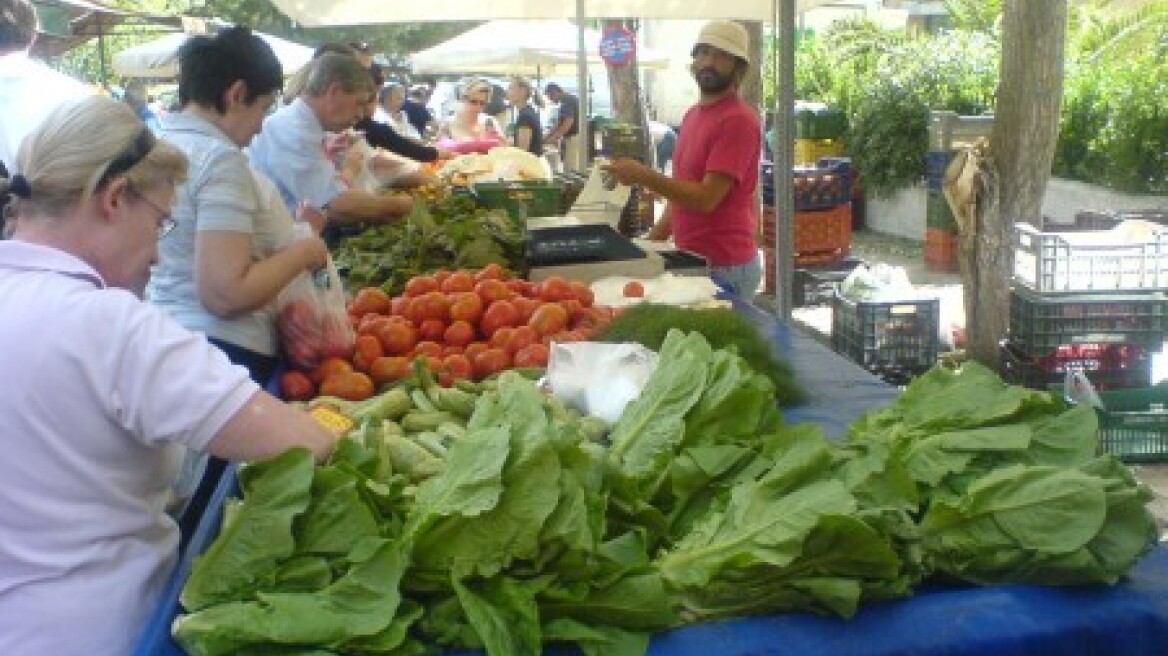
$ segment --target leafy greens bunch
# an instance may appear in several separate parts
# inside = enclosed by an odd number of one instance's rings
[[[229,654],[413,654],[482,647],[492,656],[535,655],[550,642],[574,642],[587,655],[643,655],[654,631],[702,619],[800,610],[850,617],[863,601],[907,596],[923,579],[938,574],[979,583],[1014,581],[1049,584],[1113,583],[1155,539],[1146,493],[1112,457],[1095,458],[1094,416],[1043,393],[1007,387],[993,373],[971,364],[956,372],[938,369],[919,379],[894,403],[855,422],[846,443],[834,445],[813,425],[786,425],[774,402],[775,386],[732,351],[715,349],[699,334],[673,331],[663,340],[659,367],[602,444],[523,377],[508,373],[478,398],[464,435],[450,446],[437,473],[412,488],[368,442],[344,442],[331,463],[315,467],[308,452],[296,451],[242,469],[243,502],[230,506],[222,534],[195,566],[181,599],[188,613],[173,626],[176,640],[193,656]]]

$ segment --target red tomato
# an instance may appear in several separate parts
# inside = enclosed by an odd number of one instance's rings
[[[446,373],[454,380],[470,379],[473,375],[473,367],[471,362],[465,355],[459,354],[446,356],[442,361],[442,366]]]
[[[478,282],[475,286],[474,290],[480,296],[483,301],[485,306],[490,306],[493,302],[510,299],[514,294],[504,281],[492,279],[485,279]]]
[[[447,357],[451,355],[459,355],[463,354],[463,347],[459,346],[449,345],[449,344],[443,347],[443,358]]]
[[[557,276],[551,276],[542,282],[539,286],[539,298],[545,301],[550,302],[565,300],[573,297],[571,289],[567,281],[561,277]]]
[[[520,351],[526,347],[538,343],[541,336],[533,327],[525,325],[515,328],[505,346],[505,350],[514,357]]]
[[[401,356],[385,356],[374,361],[369,370],[370,375],[374,382],[378,384],[393,383],[407,377],[412,373],[409,360]]]
[[[623,296],[630,298],[640,298],[644,297],[645,293],[644,285],[638,281],[630,281],[623,287]]]
[[[476,331],[473,325],[466,321],[459,320],[451,323],[449,327],[444,331],[443,340],[445,344],[453,346],[464,347],[473,342],[476,336]]]
[[[474,290],[476,282],[470,273],[463,271],[452,273],[441,285],[440,290],[445,293],[452,294],[450,293],[470,292]]]
[[[519,313],[519,322],[523,324],[527,323],[532,315],[543,302],[536,299],[520,296],[512,301]]]
[[[415,348],[415,356],[427,356],[436,361],[440,360],[443,356],[443,346],[437,342],[431,341],[420,341]]]
[[[419,338],[418,332],[411,323],[397,322],[389,325],[378,331],[377,336],[382,345],[384,353],[388,355],[404,355],[412,350],[416,345]]]
[[[463,352],[473,363],[473,358],[480,353],[486,351],[489,347],[488,343],[475,341],[469,344],[464,348]]]
[[[564,308],[568,315],[569,321],[574,320],[583,311],[584,307],[580,301],[574,298],[559,301],[559,305]]]
[[[288,401],[305,401],[311,399],[315,394],[315,386],[312,381],[306,373],[299,371],[287,371],[281,375],[280,382],[280,389],[282,398]]]
[[[391,303],[391,307],[390,312],[391,316],[405,316],[405,309],[411,301],[410,297],[402,296],[392,298]]]
[[[433,273],[432,275],[435,281],[438,285],[438,289],[440,289],[454,272],[449,270],[442,269]]]
[[[581,303],[583,307],[591,307],[594,303],[594,293],[588,285],[579,281],[570,281],[569,286],[573,297]]]
[[[511,302],[504,300],[500,300],[488,305],[480,323],[480,328],[484,336],[491,337],[498,328],[516,326],[519,321],[519,312]]]
[[[358,335],[375,335],[378,329],[388,324],[391,319],[386,316],[374,313],[367,313],[359,321],[356,327],[356,331]]]
[[[427,293],[439,290],[439,284],[433,277],[427,276],[417,276],[407,281],[405,288],[405,295],[411,297],[419,297]]]
[[[555,303],[546,303],[538,308],[527,322],[541,337],[555,334],[563,330],[568,326],[569,320],[568,312],[562,305]]]
[[[514,366],[519,367],[546,367],[549,356],[549,349],[545,344],[535,343],[526,346],[518,351],[514,357]]]
[[[321,383],[321,394],[328,396],[333,396],[352,401],[361,401],[372,397],[375,392],[375,387],[372,379],[364,373],[356,372],[332,374]]]
[[[322,361],[310,374],[310,378],[312,382],[319,385],[328,377],[337,373],[347,373],[353,371],[353,366],[349,361],[343,358],[335,357],[329,357]]]
[[[476,292],[457,294],[450,306],[450,317],[452,321],[465,321],[471,324],[476,324],[481,319],[485,306],[481,297]]]
[[[447,295],[441,292],[435,291],[426,294],[414,300],[413,305],[420,305],[416,312],[417,316],[423,319],[437,319],[445,322],[449,320],[451,300]]]
[[[510,362],[506,352],[502,349],[494,348],[490,348],[483,352],[476,355],[472,361],[473,368],[473,372],[476,378],[482,379],[509,368]]]
[[[357,369],[364,371],[368,371],[374,361],[384,355],[384,351],[379,338],[373,335],[359,335],[356,340],[353,362]]]
[[[426,341],[442,342],[444,338],[444,334],[447,328],[447,324],[443,321],[439,319],[426,319],[419,325],[418,334],[420,339]]]
[[[378,287],[366,287],[359,290],[349,305],[349,313],[359,316],[363,316],[369,313],[384,314],[388,313],[391,309],[392,302],[388,294]]]
[[[510,341],[515,329],[509,326],[504,326],[496,330],[490,337],[488,343],[491,348],[498,348],[506,350],[506,346]]]
[[[474,275],[476,281],[489,280],[505,280],[510,278],[510,272],[500,265],[496,263],[490,263]]]

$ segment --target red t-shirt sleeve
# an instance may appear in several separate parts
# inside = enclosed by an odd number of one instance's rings
[[[739,184],[743,182],[742,175],[746,172],[756,172],[758,168],[757,155],[761,146],[761,136],[754,131],[741,129],[743,124],[750,125],[748,120],[736,113],[725,117],[714,133],[707,162],[707,171],[714,171],[728,175]]]

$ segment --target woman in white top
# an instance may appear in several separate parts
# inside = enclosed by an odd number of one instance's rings
[[[6,656],[84,655],[119,656],[129,654],[157,604],[177,557],[179,530],[164,508],[184,447],[235,459],[260,459],[300,445],[325,458],[336,439],[308,415],[271,397],[202,336],[187,329],[141,297],[160,242],[175,224],[169,214],[188,161],[176,147],[155,138],[126,104],[97,96],[58,107],[21,145],[12,181],[0,184],[0,192],[15,197],[16,226],[12,240],[0,241],[0,344],[20,346],[0,349],[0,434],[11,457],[0,460],[0,653]]]
[[[484,141],[495,140],[505,143],[505,132],[496,119],[485,112],[491,93],[491,87],[487,82],[480,80],[469,82],[463,91],[460,104],[453,115],[441,125],[439,137],[459,141]]]
[[[378,106],[377,113],[373,116],[374,120],[387,124],[391,127],[400,135],[421,142],[421,137],[417,129],[408,119],[403,109],[404,102],[406,98],[406,91],[403,85],[391,82],[384,85],[380,90],[378,96]]]

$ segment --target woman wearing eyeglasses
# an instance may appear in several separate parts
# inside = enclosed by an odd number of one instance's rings
[[[58,107],[22,144],[11,181],[0,185],[0,193],[13,197],[16,220],[13,237],[0,243],[0,431],[7,456],[0,463],[0,655],[19,656],[58,654],[121,656],[131,653],[176,561],[179,530],[163,510],[185,449],[205,450],[225,458],[249,460],[272,456],[294,446],[307,447],[323,459],[336,439],[307,415],[268,395],[201,335],[187,330],[141,297],[159,246],[171,224],[168,211],[187,172],[187,160],[177,148],[154,137],[127,105],[108,98],[92,97]]]
[[[480,80],[470,82],[464,89],[459,106],[451,117],[440,127],[439,139],[448,139],[455,142],[490,142],[505,143],[504,131],[495,118],[485,112],[490,99],[491,87],[487,82]]]

